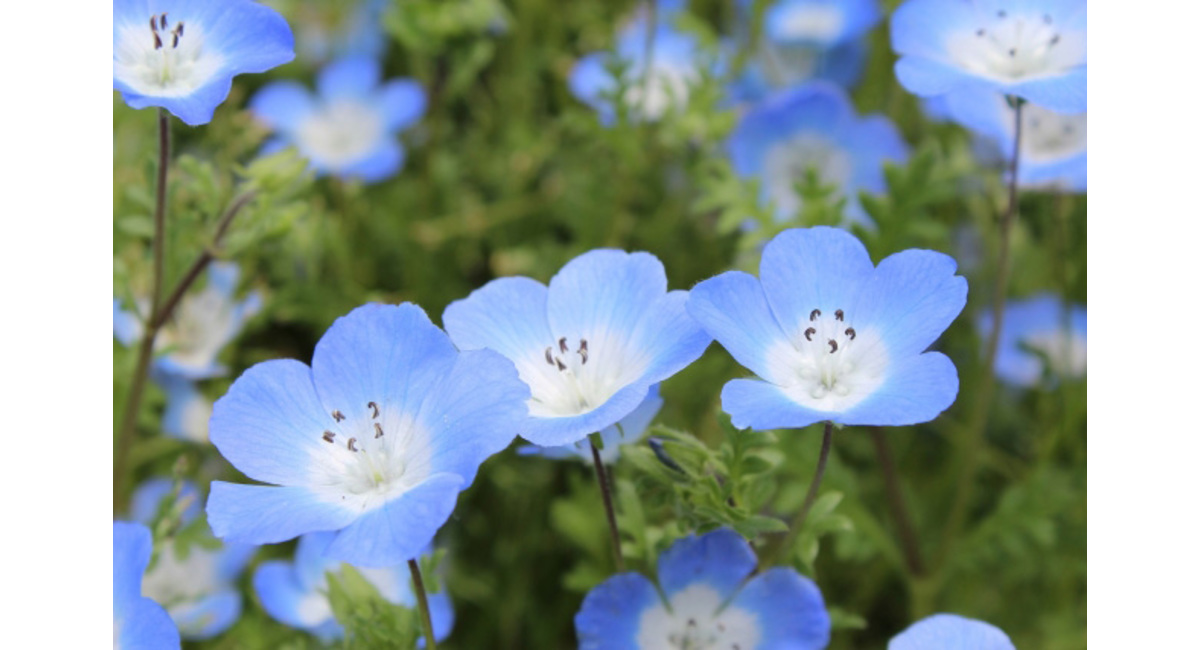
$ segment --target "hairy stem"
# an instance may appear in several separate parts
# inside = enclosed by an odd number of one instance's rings
[[[762,566],[769,566],[777,562],[784,557],[796,540],[815,501],[825,470],[832,443],[833,422],[827,421],[824,426],[822,444],[814,476],[811,482],[801,508],[791,522],[787,535],[780,544],[767,554],[768,559],[763,562]]]
[[[419,566],[416,559],[409,559],[408,564],[421,615],[427,650],[436,650],[436,644],[428,599]]]
[[[616,570],[621,573],[625,570],[619,532],[612,500],[611,487],[607,471],[600,456],[599,450],[594,443],[590,442],[596,474],[603,500],[609,528]]]

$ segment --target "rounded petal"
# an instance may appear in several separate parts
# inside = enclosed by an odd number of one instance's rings
[[[575,618],[575,626],[580,650],[626,650],[639,647],[637,639],[641,615],[644,611],[661,603],[654,585],[645,577],[636,573],[623,573],[612,576],[589,592]]]
[[[760,266],[760,277],[764,293],[783,332],[791,340],[797,340],[815,308],[827,314],[841,308],[853,314],[851,306],[863,283],[869,280],[874,268],[867,250],[857,238],[843,230],[827,227],[792,229],[781,233],[765,245]]]
[[[580,441],[591,433],[603,430],[626,417],[645,400],[652,382],[643,379],[630,384],[619,390],[598,407],[581,415],[566,417],[529,417],[521,436],[532,443],[543,446],[558,446],[571,444]]]
[[[699,283],[690,292],[687,308],[692,317],[740,363],[760,376],[769,378],[769,365],[766,359],[766,352],[778,342],[786,338],[773,313],[758,279],[744,272],[730,271]]]
[[[889,355],[893,358],[922,353],[944,332],[965,307],[967,295],[967,279],[955,274],[958,266],[952,257],[935,251],[910,249],[892,255],[882,261],[859,296],[853,316],[855,322],[875,326],[887,345]]]
[[[915,623],[889,642],[888,650],[1015,650],[1015,646],[1001,630],[987,623],[951,614],[936,614]]]
[[[140,597],[127,604],[123,617],[114,620],[114,646],[126,650],[167,650],[181,647],[181,640],[179,632],[170,616],[159,604],[148,598]]]
[[[731,416],[732,422],[738,429],[749,428],[761,431],[782,428],[801,428],[817,422],[839,418],[837,413],[812,410],[793,401],[777,385],[754,379],[735,379],[726,383],[721,394],[722,410]]]
[[[393,176],[402,168],[405,158],[405,153],[401,144],[392,136],[388,136],[380,141],[372,153],[355,162],[336,169],[329,169],[330,172],[342,178],[349,178],[358,179],[366,183],[373,183],[381,181]]]
[[[903,426],[931,421],[953,404],[957,396],[959,385],[957,371],[952,361],[942,353],[930,352],[909,359],[897,367],[890,368],[887,380],[865,400],[832,419],[837,422],[850,425]]]
[[[884,162],[902,163],[908,159],[908,146],[894,123],[884,115],[872,115],[865,117],[851,129],[849,147],[855,154],[854,176],[852,183],[855,190],[879,193],[886,191],[885,176],[883,172]]]
[[[317,89],[322,99],[328,101],[343,98],[367,98],[376,90],[381,78],[381,69],[377,60],[367,56],[350,56],[330,63],[319,72],[317,78]]]
[[[222,633],[234,624],[241,615],[242,601],[240,593],[232,589],[218,592],[197,601],[172,606],[168,613],[178,626],[182,637],[189,640],[200,641],[210,639]]]
[[[282,561],[268,561],[259,566],[254,575],[253,582],[255,591],[264,610],[273,618],[289,626],[316,632],[324,639],[341,637],[342,631],[334,619],[327,598],[315,588],[308,588],[298,582],[290,564]]]
[[[385,128],[390,131],[406,128],[417,121],[424,113],[426,109],[426,93],[419,83],[410,79],[396,79],[386,82],[379,91],[377,100],[385,122]]]
[[[831,633],[831,621],[819,589],[810,579],[801,575],[791,568],[774,567],[752,578],[732,601],[730,605],[756,614],[763,634],[757,650],[821,650],[828,645]]]
[[[547,288],[534,280],[522,276],[497,279],[474,291],[466,298],[455,301],[446,308],[442,319],[447,332],[457,347],[464,349],[490,348],[519,363],[529,356],[539,357],[544,347],[554,341],[546,316]]]
[[[986,88],[988,85],[959,68],[939,61],[911,56],[903,56],[895,63],[895,71],[897,78],[903,87],[914,94],[925,97],[940,95],[952,91]]]
[[[1007,92],[1054,111],[1069,114],[1087,112],[1087,65],[1077,67],[1063,75],[1026,81],[1010,86]]]
[[[744,113],[729,140],[730,157],[736,171],[745,176],[761,173],[767,152],[776,145],[784,142],[797,133],[808,130],[820,132],[828,136],[836,136],[854,116],[854,110],[846,93],[829,82],[813,81],[790,89],[776,93]]]
[[[889,32],[893,49],[900,55],[911,55],[933,59],[946,58],[946,40],[949,35],[976,20],[979,14],[973,3],[942,0],[906,0],[892,13]],[[913,90],[901,79],[902,84]]]
[[[700,536],[693,535],[679,539],[660,555],[658,563],[659,584],[668,599],[675,593],[695,583],[703,583],[712,587],[723,597],[730,596],[755,569],[757,565],[756,556],[747,541],[731,529],[719,529]]]
[[[448,637],[453,629],[454,619],[454,612],[452,600],[446,592],[427,595],[431,621],[433,628],[435,640],[442,641]],[[424,638],[418,640],[418,647],[425,647]]]
[[[150,559],[152,548],[152,537],[150,531],[144,525],[125,522],[113,522],[113,571],[114,607],[117,614],[121,613],[124,605],[140,598],[142,578]]]
[[[318,109],[312,95],[306,87],[296,81],[281,81],[268,84],[258,91],[249,102],[249,109],[257,119],[276,131],[293,132]]]
[[[670,291],[645,311],[631,338],[645,358],[646,371],[643,376],[646,381],[658,382],[667,379],[689,365],[701,356],[713,339],[687,311],[688,291]]]
[[[359,513],[326,501],[307,488],[301,487],[277,487],[233,484],[214,480],[206,509],[209,524],[216,536],[229,542],[263,544],[283,542],[309,532],[341,529],[354,522]]]
[[[556,335],[593,340],[606,339],[611,335],[628,339],[637,327],[643,316],[667,291],[667,279],[661,262],[653,255],[643,252],[630,253],[611,249],[596,249],[583,254],[568,262],[550,281],[547,299],[547,312],[550,328]]]

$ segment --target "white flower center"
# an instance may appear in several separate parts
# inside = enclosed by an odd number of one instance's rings
[[[347,99],[339,99],[312,114],[297,129],[297,138],[301,150],[314,159],[331,167],[340,167],[359,162],[376,149],[385,134],[384,124],[379,112],[358,101]]]
[[[821,43],[830,43],[841,33],[844,23],[844,14],[838,7],[831,5],[797,5],[779,17],[777,36],[787,40],[800,40]]]
[[[1055,161],[1081,153],[1087,149],[1087,118],[1086,113],[1067,115],[1056,113],[1035,105],[1027,103],[1022,108],[1022,140],[1021,147],[1023,160],[1034,163]]]
[[[784,142],[774,146],[767,153],[765,163],[765,186],[769,197],[783,214],[792,214],[799,210],[801,199],[796,191],[796,184],[804,179],[810,168],[815,170],[822,184],[842,188],[849,184],[853,171],[853,159],[847,151],[825,136],[814,132],[802,132]]]
[[[238,325],[235,313],[235,305],[230,298],[211,286],[199,293],[185,297],[180,303],[173,316],[160,331],[155,343],[158,349],[167,351],[173,360],[185,366],[200,367],[211,363],[225,344],[233,335]]]
[[[1086,63],[1086,36],[1081,30],[1060,30],[1051,14],[1028,13],[1014,14],[1004,10],[983,17],[975,29],[958,32],[949,37],[946,47],[951,58],[975,73],[1001,81],[1010,82],[1063,74],[1072,68]]]
[[[624,342],[611,337],[570,338],[564,336],[542,350],[540,356],[524,359],[516,364],[522,380],[530,387],[531,397],[528,403],[530,415],[537,417],[571,417],[589,412],[602,405],[615,393],[638,378],[645,371],[646,361],[630,355]]]
[[[836,412],[845,410],[864,400],[884,382],[889,361],[886,347],[874,328],[855,328],[842,309],[836,309],[833,314],[827,314],[818,309],[812,309],[808,321],[801,324],[792,340],[780,340],[767,352],[768,380],[780,386],[789,397],[801,405],[820,411]]]
[[[114,75],[138,94],[163,97],[176,97],[188,95],[207,83],[224,63],[223,57],[218,53],[204,47],[203,24],[178,22],[169,23],[167,13],[149,16],[149,24],[126,24],[119,26],[114,51]]]
[[[190,547],[186,559],[180,559],[176,554],[174,545],[167,545],[160,553],[153,567],[143,576],[142,591],[144,595],[151,598],[168,609],[191,602],[217,592],[223,586],[218,583],[218,564],[220,552],[197,546]]]
[[[670,600],[670,610],[661,603],[647,610],[641,615],[637,637],[637,647],[646,650],[693,650],[738,648],[742,650],[750,650],[756,647],[762,636],[757,615],[733,606],[721,610],[722,598],[713,588],[702,583],[695,583],[676,593]]]
[[[686,102],[689,92],[689,83],[695,76],[695,71],[689,67],[655,62],[650,69],[647,77],[643,78],[641,73],[632,75],[631,84],[626,91],[626,102],[639,116],[649,119],[658,119],[670,108],[681,105]]]

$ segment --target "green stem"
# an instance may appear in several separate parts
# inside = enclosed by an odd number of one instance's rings
[[[424,584],[418,563],[415,559],[409,559],[408,564],[413,584],[414,591],[417,597],[420,611],[426,644],[426,650],[436,650],[436,644],[428,601]]]
[[[609,528],[616,569],[619,573],[625,570],[618,526],[612,501],[611,488],[607,471],[600,456],[599,450],[595,444],[589,441],[592,453],[597,478],[602,496]]]
[[[806,520],[808,514],[816,498],[825,470],[832,443],[833,422],[827,421],[824,426],[822,444],[815,473],[801,508],[791,522],[787,535],[780,544],[767,554],[767,560],[763,562],[763,566],[769,566],[777,562],[784,557],[795,541]]]

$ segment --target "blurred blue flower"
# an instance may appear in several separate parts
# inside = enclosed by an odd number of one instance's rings
[[[734,169],[742,176],[761,178],[763,201],[772,201],[779,220],[795,216],[801,208],[801,198],[794,189],[810,168],[816,170],[823,184],[835,186],[846,200],[846,214],[849,219],[861,221],[867,219],[858,200],[858,191],[881,192],[887,188],[882,166],[885,161],[901,162],[907,158],[908,149],[896,127],[883,115],[872,115],[859,118],[844,90],[825,82],[812,82],[778,93],[744,113],[728,144]]]
[[[1022,128],[1018,169],[1018,182],[1021,187],[1033,189],[1054,189],[1085,193],[1087,187],[1087,113],[1066,114],[1054,112],[1032,103],[1025,103],[1021,109]],[[989,91],[967,91],[952,92],[945,96],[949,113],[954,120],[991,140],[1006,159],[1011,159],[1014,135],[1015,111],[1002,94]]]
[[[682,11],[684,2],[658,0],[652,34],[648,8],[642,7],[616,37],[615,56],[628,63],[627,78],[628,85],[623,100],[635,120],[656,120],[672,109],[686,104],[691,84],[700,76],[697,67],[701,50],[695,37],[675,29],[672,25],[676,12]],[[607,67],[614,53],[598,52],[586,55],[577,62],[568,79],[569,88],[575,96],[598,111],[603,122],[609,123],[615,119],[615,111],[605,95],[615,91],[618,83]]]
[[[113,639],[115,648],[150,648],[159,649],[180,648],[181,642],[179,633],[167,612],[157,603],[141,595],[142,576],[151,558],[152,538],[150,531],[144,525],[122,522],[113,522],[113,594],[114,622]]]
[[[120,91],[127,104],[137,109],[153,106],[162,107],[193,127],[210,122],[215,108],[228,97],[234,75],[262,72],[293,60],[293,37],[286,21],[273,9],[248,0],[208,0],[201,2],[182,0],[114,0],[113,89]]]
[[[1025,300],[1008,302],[1005,308],[994,369],[999,378],[1014,385],[1029,387],[1038,385],[1048,370],[1053,377],[1079,378],[1086,375],[1087,338],[1087,316],[1085,307],[1067,305],[1057,296],[1050,294],[1041,294]],[[986,340],[992,329],[993,313],[989,310],[980,314],[977,322],[981,337]]]
[[[530,417],[520,435],[539,446],[571,445],[624,419],[646,400],[651,387],[680,371],[701,355],[712,340],[686,312],[687,291],[667,291],[667,278],[660,260],[650,254],[597,248],[569,261],[550,281],[549,287],[527,277],[499,278],[448,306],[442,318],[447,331],[460,350],[490,348],[511,359],[532,393],[527,405]]]
[[[406,303],[398,306],[367,304],[336,320],[315,347],[311,367],[294,360],[270,360],[248,368],[215,405],[209,429],[212,442],[229,461],[251,479],[272,485],[245,485],[214,481],[207,506],[208,520],[218,538],[258,544],[282,542],[309,532],[336,531],[324,554],[360,566],[392,566],[414,557],[428,544],[454,508],[458,493],[472,482],[480,463],[512,442],[525,420],[529,392],[508,360],[491,351],[459,352],[418,306]]]
[[[161,549],[157,561],[143,579],[142,588],[145,594],[164,606],[178,628],[182,637],[188,640],[203,640],[213,638],[228,629],[241,615],[242,597],[235,583],[237,578],[249,561],[256,547],[244,544],[226,544],[217,548],[195,545],[182,554],[172,544]],[[148,525],[152,523],[161,502],[172,496],[173,486],[172,480],[159,478],[144,482],[133,494],[131,516],[138,522]],[[199,493],[193,484],[184,481],[177,498],[189,500],[180,523],[185,527],[200,515]]]
[[[908,0],[899,6],[891,18],[892,47],[900,56],[895,69],[901,85],[919,96],[933,96],[956,90],[985,89],[1019,97],[1058,112],[1075,113],[1086,111],[1087,77],[1086,0]]]
[[[949,358],[939,352],[925,352],[964,308],[967,292],[966,279],[956,275],[956,261],[940,252],[912,249],[886,257],[876,268],[864,246],[851,234],[831,227],[785,230],[768,243],[763,251],[759,278],[734,270],[701,282],[692,290],[687,310],[740,363],[762,379],[733,379],[722,389],[722,406],[737,427],[761,430],[802,427],[820,421],[864,425],[906,425],[930,421],[952,404],[958,393],[957,370]]]
[[[651,387],[645,400],[633,411],[619,422],[608,427],[601,431],[601,437],[604,445],[600,452],[601,461],[606,464],[614,464],[620,454],[620,446],[638,442],[662,407],[663,403],[657,384]],[[577,459],[589,464],[593,462],[590,445],[586,439],[569,445],[549,447],[541,447],[534,445],[522,446],[517,452],[523,455],[538,455],[553,459]]]
[[[741,74],[731,83],[728,90],[734,103],[753,104],[764,100],[780,88],[789,88],[809,80],[824,80],[846,88],[855,84],[862,74],[866,61],[867,50],[864,44],[857,42],[849,42],[824,50],[801,44],[777,44],[764,40],[757,55],[747,63]]]
[[[765,35],[774,42],[785,44],[807,44],[824,50],[860,38],[879,22],[882,16],[878,0],[778,0],[767,7],[764,18]],[[743,6],[752,4],[753,0],[740,0]]]
[[[580,650],[657,650],[661,648],[787,648],[797,650],[817,650],[828,645],[832,625],[820,592],[812,581],[788,567],[773,567],[753,576],[758,561],[748,543],[732,530],[720,529],[707,534],[679,539],[659,557],[657,586],[641,574],[630,572],[615,575],[591,590],[574,619]]]
[[[341,638],[344,634],[343,628],[335,619],[328,593],[328,574],[340,575],[344,563],[324,557],[323,550],[331,544],[336,533],[308,533],[299,539],[293,562],[275,560],[265,562],[256,569],[253,583],[263,607],[271,617],[286,625],[307,631],[327,642]],[[405,563],[394,566],[357,569],[364,578],[378,589],[381,596],[389,602],[411,608],[418,604],[411,588],[409,569]],[[452,601],[444,591],[427,595],[436,641],[444,640],[452,629],[454,619]],[[424,638],[417,645],[424,648]]]
[[[213,402],[201,392],[193,381],[180,376],[157,372],[154,376],[155,381],[162,386],[166,394],[166,406],[161,424],[163,432],[174,438],[200,443],[208,443],[208,421],[212,413]]]
[[[404,161],[404,150],[397,135],[399,131],[412,125],[423,115],[426,107],[425,92],[416,81],[409,79],[393,79],[381,84],[381,67],[373,57],[353,56],[330,63],[318,73],[316,98],[302,84],[292,81],[274,82],[261,89],[250,101],[250,111],[279,136],[266,145],[265,150],[272,151],[295,145],[318,172],[332,174],[342,178],[357,178],[367,182],[376,182],[397,174]]]
[[[889,642],[887,650],[1015,650],[1015,646],[1001,630],[987,623],[951,614],[935,614],[915,623]]]

